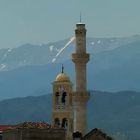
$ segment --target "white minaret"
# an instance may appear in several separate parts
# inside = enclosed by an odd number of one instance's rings
[[[76,90],[77,91],[73,92],[73,99],[74,117],[74,132],[78,131],[82,133],[83,135],[86,133],[87,123],[87,104],[89,97],[90,96],[88,90],[87,92],[87,87],[86,70],[86,65],[89,60],[89,55],[90,54],[86,53],[86,31],[85,24],[83,23],[81,23],[81,18],[79,23],[76,24],[75,34],[76,44],[75,53],[72,54],[72,61],[73,61],[75,65],[76,79]]]

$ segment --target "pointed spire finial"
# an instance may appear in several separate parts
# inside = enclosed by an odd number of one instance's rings
[[[62,63],[62,73],[64,73],[64,67]]]

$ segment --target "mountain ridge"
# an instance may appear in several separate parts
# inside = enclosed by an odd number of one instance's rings
[[[74,86],[75,84],[75,76],[74,65],[71,60],[71,53],[74,52],[74,45],[73,43],[64,49],[54,63],[52,63],[53,58],[61,51],[69,39],[58,42],[49,44],[50,45],[44,45],[37,47],[28,46],[28,44],[22,48],[14,49],[10,51],[6,50],[0,50],[0,69],[3,68],[0,72],[0,87],[1,91],[0,100],[8,98],[19,97],[23,97],[31,95],[39,95],[52,92],[52,88],[51,84],[55,79],[58,73],[60,73],[61,65],[64,64],[65,68],[65,72],[70,78]],[[128,38],[117,38],[113,40],[112,38],[107,39],[91,38],[87,38],[87,50],[90,54],[90,60],[87,66],[87,85],[88,89],[93,90],[111,91],[112,92],[123,90],[131,90],[140,91],[140,85],[139,87],[140,79],[140,36],[133,36]],[[8,65],[7,69],[5,65]]]
[[[60,41],[44,44],[39,45],[35,45],[28,43],[27,43],[18,47],[14,48],[0,49],[0,71],[8,70],[13,69],[24,66],[33,65],[42,65],[52,63],[51,61],[65,44],[69,41],[69,39],[65,39]],[[121,38],[90,38],[92,37],[87,38],[87,51],[93,54],[101,52],[105,50],[109,51],[110,49],[114,49],[128,44],[133,42],[140,41],[140,36],[131,36],[133,37]],[[74,50],[74,43],[70,44],[68,48],[64,49],[69,51],[63,51],[62,55],[65,59],[70,59],[70,55]],[[56,60],[57,64],[59,61],[59,57],[57,61]],[[61,60],[62,62],[62,57],[61,58],[60,62]]]

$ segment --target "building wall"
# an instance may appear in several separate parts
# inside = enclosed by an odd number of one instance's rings
[[[0,132],[0,140],[2,140],[2,134]]]
[[[20,131],[18,130],[10,130],[8,131],[3,131],[2,136],[2,140],[20,140]]]
[[[16,129],[14,130],[8,130],[3,132],[3,140],[66,140],[66,134],[64,129]]]

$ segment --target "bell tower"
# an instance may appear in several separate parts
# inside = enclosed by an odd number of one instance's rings
[[[65,128],[67,132],[67,140],[71,140],[72,139],[73,127],[73,119],[72,102],[72,84],[69,77],[64,73],[64,68],[62,65],[62,70],[60,74],[57,75],[56,79],[53,83],[53,104],[52,119],[52,123],[56,126],[60,128]]]
[[[87,91],[87,87],[86,70],[86,65],[89,60],[89,55],[86,51],[86,31],[85,24],[80,22],[76,24],[75,35],[76,42],[75,53],[72,54],[72,61],[73,61],[75,65],[76,79],[76,89],[73,93],[73,100],[74,118],[74,132],[78,131],[82,133],[83,135],[86,133],[87,123],[87,103],[90,96],[89,92]]]

